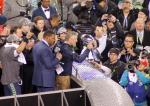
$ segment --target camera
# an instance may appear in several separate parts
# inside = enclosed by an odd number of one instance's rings
[[[135,67],[139,66],[140,65],[140,61],[138,60],[133,60],[129,62],[126,67],[127,70],[132,73],[135,73]]]
[[[132,73],[136,73],[134,71],[134,65],[130,63],[130,64],[127,65],[127,70]]]

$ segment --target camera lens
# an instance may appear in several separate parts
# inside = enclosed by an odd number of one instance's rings
[[[130,64],[127,66],[127,70],[131,72],[132,73],[134,73],[134,66],[131,64]]]

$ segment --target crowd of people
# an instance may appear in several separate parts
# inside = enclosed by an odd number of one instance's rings
[[[82,64],[83,61],[88,61],[95,68],[99,70],[124,88],[130,96],[136,106],[150,106],[150,33],[150,0],[71,0],[67,2],[65,1],[59,0],[56,6],[51,4],[51,0],[43,0],[37,1],[38,6],[31,11],[28,15],[32,14],[30,19],[24,18],[25,15],[17,15],[13,9],[8,12],[7,9],[8,2],[4,7],[3,15],[0,15],[0,57],[1,79],[1,89],[3,89],[2,94],[6,96],[38,92],[51,91],[61,89],[67,89],[71,88],[70,84],[70,80],[72,73],[72,65],[74,61]],[[9,16],[15,13],[17,17]],[[103,69],[103,65],[108,68]]]

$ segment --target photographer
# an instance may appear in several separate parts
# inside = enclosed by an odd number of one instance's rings
[[[118,19],[116,19],[116,17],[111,13],[107,14],[103,14],[102,17],[97,20],[96,24],[102,23],[102,25],[106,25],[107,27],[107,32],[108,38],[107,39],[111,41],[113,45],[113,47],[115,47],[120,48],[122,44],[124,37],[124,33],[121,25]]]
[[[16,95],[21,94],[21,89],[22,81],[19,75],[20,65],[22,64],[26,64],[26,61],[23,54],[22,53],[22,52],[25,48],[28,42],[28,38],[29,40],[31,36],[27,36],[23,38],[21,43],[18,46],[18,40],[20,40],[16,37],[18,36],[10,35],[9,35],[7,39],[7,43],[5,44],[6,43],[2,44],[5,46],[1,46],[0,50],[1,54],[0,55],[0,59],[2,66],[2,74],[1,81],[4,86],[4,92],[5,96]]]
[[[73,10],[74,14],[78,17],[78,23],[87,24],[88,23],[89,24],[93,24],[91,25],[95,24],[96,19],[97,21],[97,16],[95,15],[97,15],[93,7],[94,5],[92,0],[84,0],[80,2]]]
[[[144,71],[148,66],[148,61],[147,63],[142,60],[140,60],[139,65],[137,63],[137,61],[133,61],[128,64],[127,63],[127,68],[124,72],[119,83],[122,86],[126,88],[126,90],[130,96],[133,101],[135,105],[136,106],[147,106],[147,102],[146,98],[147,94],[147,90],[145,86],[150,83],[150,77],[148,76],[147,75]],[[138,66],[138,68],[136,67]]]
[[[137,60],[139,55],[139,51],[133,47],[134,43],[134,39],[133,35],[129,34],[128,33],[125,37],[124,41],[124,45],[121,51],[121,55],[120,60],[126,63],[128,63],[128,62],[133,60]]]
[[[104,63],[103,65],[111,69],[111,79],[118,83],[119,83],[119,81],[122,75],[125,68],[125,63],[124,63],[118,59],[120,58],[119,54],[120,56],[120,52],[118,48],[111,48],[108,53],[108,55],[109,59],[105,62]]]

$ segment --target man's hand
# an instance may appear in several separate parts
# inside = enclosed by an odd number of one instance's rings
[[[136,55],[133,50],[134,49],[129,49],[127,50],[129,54],[130,53],[132,56],[136,56]]]
[[[56,58],[59,60],[63,59],[62,58],[62,54],[58,52],[57,54],[56,52]]]
[[[94,48],[93,41],[92,41],[87,44],[87,48],[90,50]]]
[[[30,39],[34,34],[35,33],[29,32],[28,32],[26,36],[27,39]]]

